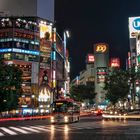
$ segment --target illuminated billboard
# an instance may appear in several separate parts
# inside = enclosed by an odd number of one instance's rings
[[[139,33],[136,38],[136,52],[137,56],[140,55],[140,33]]]
[[[21,49],[13,48],[7,48],[9,49],[5,48],[7,49],[0,49],[0,53],[9,52],[14,52],[28,54],[35,55],[39,55],[40,54],[39,51],[34,51]]]
[[[132,38],[137,38],[135,37],[139,34],[137,33],[140,33],[140,17],[130,17],[129,20],[129,37]]]
[[[98,43],[100,44],[95,44],[94,51],[96,53],[107,53],[108,51],[108,45],[104,43]]]
[[[118,58],[111,58],[111,67],[115,67],[119,68],[120,66],[120,59]]]
[[[94,63],[94,59],[95,61],[94,56],[93,54],[92,54],[88,54],[87,62],[90,63]]]
[[[46,25],[48,24],[44,21],[40,21],[39,25],[40,29],[40,38],[46,38],[47,40],[51,40],[52,34],[52,26],[50,25]]]

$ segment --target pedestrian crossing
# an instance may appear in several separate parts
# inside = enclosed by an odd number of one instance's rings
[[[106,133],[111,133],[109,132],[114,131],[116,132],[120,130],[115,130],[111,128],[115,127],[113,128],[120,126],[126,126],[137,125],[140,129],[140,122],[131,123],[131,121],[128,125],[128,123],[110,122],[101,122],[103,123],[95,122],[83,122],[81,123],[64,124],[62,125],[32,125],[20,126],[16,126],[0,127],[0,138],[5,136],[9,136],[26,135],[44,133],[54,133],[61,132],[59,133],[70,132],[75,132],[73,133],[79,132],[83,132],[80,130],[91,130],[99,128],[105,128],[103,132]],[[120,131],[122,131],[121,128]]]
[[[74,124],[74,125],[69,124],[65,124],[63,125],[41,125],[25,126],[14,126],[4,127],[0,127],[0,137],[7,136],[23,135],[31,134],[36,133],[41,133],[50,132],[48,133],[53,132],[51,133],[56,132],[60,132],[71,131],[71,132],[76,130],[89,129],[93,129],[95,128],[95,124],[93,127],[92,125],[90,126],[87,125],[87,126],[84,125],[82,126]]]

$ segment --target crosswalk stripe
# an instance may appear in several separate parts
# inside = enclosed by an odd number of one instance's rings
[[[64,126],[41,126],[39,127],[44,128],[48,130],[49,131],[64,131]]]
[[[26,131],[19,128],[13,127],[8,127],[11,129],[15,130],[24,134],[28,134],[30,133]]]
[[[0,129],[1,129],[5,132],[11,135],[17,135],[17,133],[9,129],[4,127],[0,127]]]
[[[4,136],[4,134],[0,132],[0,136]]]
[[[29,127],[20,127],[23,129],[33,132],[40,133],[40,131],[33,129]]]
[[[50,133],[50,130],[48,129],[43,128],[36,126],[38,127],[35,126],[31,126],[33,127],[29,127],[31,128],[43,131],[49,131]]]

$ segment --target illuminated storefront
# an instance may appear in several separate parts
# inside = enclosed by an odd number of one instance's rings
[[[1,16],[0,21],[0,54],[2,58],[4,58],[6,63],[9,64],[14,64],[20,68],[21,70],[22,68],[23,73],[22,80],[23,78],[22,88],[23,92],[20,98],[20,102],[19,103],[20,107],[34,108],[38,107],[39,103],[40,92],[42,95],[43,91],[45,96],[50,96],[50,94],[46,95],[46,91],[42,90],[41,84],[42,80],[43,72],[47,71],[48,75],[47,75],[49,80],[48,85],[43,85],[45,90],[47,86],[51,86],[50,85],[51,80],[51,61],[50,57],[51,49],[52,25],[45,20],[39,19],[41,18],[29,17],[10,17],[2,18]],[[49,91],[47,92],[50,92],[50,87],[49,87]]]

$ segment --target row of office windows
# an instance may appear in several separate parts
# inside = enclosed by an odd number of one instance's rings
[[[0,42],[0,48],[17,48],[29,50],[39,50],[39,45],[26,43],[14,41],[10,41],[8,42]]]
[[[39,27],[36,20],[37,19],[25,18],[20,19],[22,18],[1,18],[0,21],[0,29],[7,28],[14,28],[12,27],[17,28],[18,28],[26,30],[37,31],[39,31]]]

